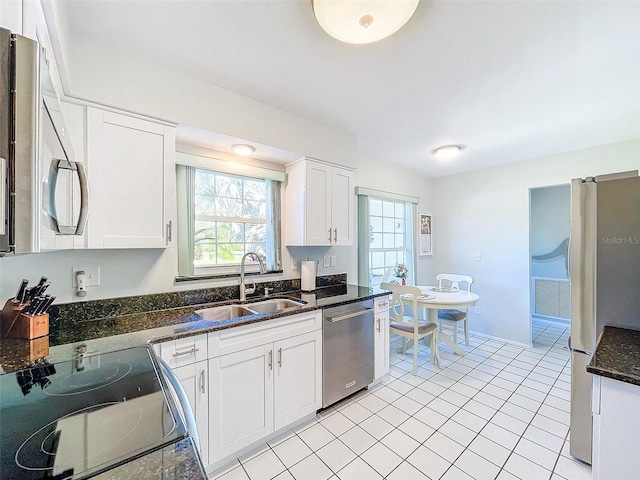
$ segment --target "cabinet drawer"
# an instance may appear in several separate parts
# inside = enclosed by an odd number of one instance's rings
[[[376,314],[379,313],[387,312],[388,314],[389,307],[390,305],[389,296],[385,295],[386,296],[382,296],[374,298],[374,309]]]
[[[207,334],[181,338],[171,341],[160,343],[160,357],[167,362],[170,367],[173,368],[192,364],[199,361],[208,359],[207,344]]]
[[[222,355],[281,340],[285,338],[310,332],[321,329],[322,312],[318,310],[275,319],[215,332],[217,336],[210,333],[209,342],[211,349],[209,353],[210,359],[217,355]]]

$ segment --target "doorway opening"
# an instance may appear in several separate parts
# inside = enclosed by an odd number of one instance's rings
[[[532,345],[549,348],[569,332],[571,300],[568,265],[568,255],[570,228],[570,188],[568,184],[530,189],[530,238],[529,242],[530,262],[530,312]]]

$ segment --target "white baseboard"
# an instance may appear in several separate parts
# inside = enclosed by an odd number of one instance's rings
[[[502,342],[510,345],[517,346],[523,348],[532,348],[532,344],[528,344],[517,342],[507,339],[500,337],[490,335],[480,332],[469,330],[469,334],[480,337]]]

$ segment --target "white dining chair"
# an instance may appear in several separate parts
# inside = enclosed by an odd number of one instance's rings
[[[452,326],[453,330],[453,339],[455,344],[458,345],[458,326],[462,322],[465,338],[465,345],[469,346],[468,313],[468,307],[464,311],[455,309],[444,309],[438,310],[439,328],[441,332],[443,322]],[[439,289],[448,288],[452,290],[458,290],[465,289],[468,293],[474,280],[471,276],[456,274],[442,273],[435,276]]]
[[[413,340],[413,375],[417,375],[418,351],[419,340],[422,338],[426,346],[426,337],[430,335],[431,362],[441,368],[440,357],[438,351],[438,325],[432,322],[419,318],[419,312],[424,309],[418,308],[417,299],[422,293],[418,287],[382,282],[379,288],[392,292],[392,298],[391,306],[393,318],[390,324],[390,332],[402,336],[402,353],[406,355],[407,344],[407,340]],[[405,307],[411,306],[413,316],[405,315]]]

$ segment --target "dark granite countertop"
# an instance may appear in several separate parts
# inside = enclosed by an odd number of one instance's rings
[[[640,386],[640,331],[609,326],[605,326],[596,346],[596,350],[587,367],[587,372],[605,377]]]
[[[316,289],[312,292],[292,291],[269,296],[268,298],[293,298],[306,302],[304,306],[291,308],[270,314],[254,315],[222,321],[204,321],[195,311],[204,308],[238,302],[233,300],[193,305],[91,319],[60,322],[51,328],[50,336],[34,340],[4,339],[0,340],[0,373],[15,372],[32,366],[36,363],[46,361],[55,362],[73,358],[75,347],[83,343],[93,351],[106,351],[138,345],[148,342],[156,343],[182,337],[196,335],[253,323],[261,322],[285,316],[374,298],[386,293],[372,293],[368,287],[344,284],[337,284]],[[35,359],[34,351],[41,351],[43,342],[47,343],[48,354],[43,358]],[[256,297],[249,299],[246,303],[262,300],[266,297]]]
[[[97,480],[128,480],[132,479],[143,480],[181,480],[185,479],[194,480],[206,480],[207,476],[190,437],[179,442],[150,453],[105,472],[93,478]]]

